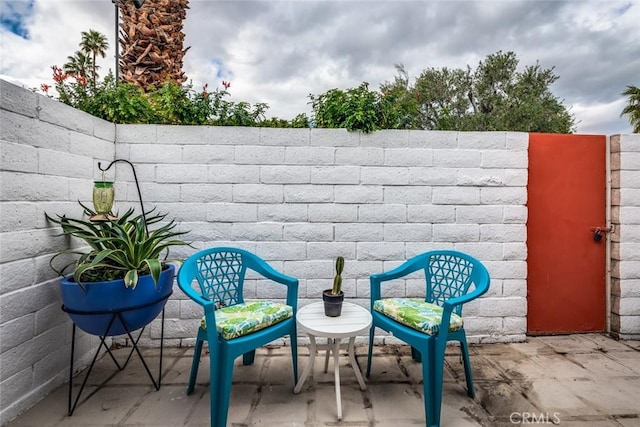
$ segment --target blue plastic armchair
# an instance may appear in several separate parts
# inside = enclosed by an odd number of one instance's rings
[[[233,372],[234,360],[242,354],[245,366],[254,362],[255,349],[286,335],[290,336],[293,365],[293,384],[297,383],[297,342],[295,317],[297,306],[298,280],[278,272],[256,255],[244,250],[226,247],[204,249],[188,257],[178,272],[177,281],[179,286],[186,295],[204,308],[204,316],[198,331],[187,393],[191,393],[194,388],[204,341],[209,345],[211,426],[220,427],[226,426]],[[282,303],[260,300],[245,302],[243,295],[244,280],[248,269],[262,277],[286,286],[286,302]]]
[[[370,277],[371,294],[371,311],[373,319],[370,335],[366,376],[370,377],[375,327],[383,329],[411,346],[414,359],[422,362],[423,386],[426,426],[440,426],[444,358],[447,341],[459,341],[463,360],[468,394],[472,399],[475,395],[467,342],[462,317],[462,305],[482,295],[489,289],[490,278],[485,266],[475,258],[460,252],[447,250],[438,250],[424,253],[414,257],[391,271],[379,274],[375,274]],[[382,298],[383,290],[383,282],[396,281],[384,284],[384,292],[403,283],[399,279],[420,271],[425,277],[425,298]]]

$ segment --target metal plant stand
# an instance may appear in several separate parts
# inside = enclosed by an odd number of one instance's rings
[[[97,311],[81,311],[69,309],[63,305],[62,310],[68,313],[76,315],[111,315],[109,322],[105,330],[104,335],[100,336],[100,343],[85,375],[81,386],[74,400],[73,397],[73,384],[74,360],[76,329],[77,325],[73,322],[69,380],[68,407],[68,415],[72,416],[78,403],[83,390],[103,346],[117,367],[118,371],[124,370],[128,364],[134,352],[138,354],[143,365],[156,390],[159,390],[161,385],[164,333],[164,328],[165,310],[163,305],[162,314],[160,348],[160,355],[157,381],[154,377],[138,347],[138,342],[147,325],[142,327],[138,335],[135,339],[130,331],[122,313],[143,308],[168,300],[172,292],[169,294],[158,299],[141,305],[119,310]],[[121,365],[117,360],[110,349],[105,342],[108,332],[116,319],[120,321],[124,327],[127,335],[131,341],[132,347],[125,362]],[[111,380],[116,373],[115,371],[103,384]],[[92,392],[87,398],[91,397],[95,392]]]

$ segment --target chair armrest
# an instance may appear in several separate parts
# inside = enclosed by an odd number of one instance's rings
[[[193,301],[199,305],[203,307],[206,320],[207,324],[215,324],[215,302],[204,297],[198,292],[194,290],[191,286],[192,280],[186,278],[190,276],[187,274],[183,275],[179,273],[177,277],[177,283],[182,292]]]
[[[370,277],[370,281],[371,301],[379,300],[381,297],[381,283],[387,281],[397,279],[410,274],[425,267],[421,260],[422,256],[418,256],[406,261],[399,266],[387,272],[372,274]]]
[[[276,270],[267,263],[257,263],[251,266],[251,270],[252,269],[260,274],[264,277],[274,281],[278,283],[283,284],[289,286],[298,286],[298,279],[284,274]]]
[[[198,292],[191,287],[191,283],[184,283],[180,280],[180,276],[178,276],[177,284],[182,291],[187,296],[195,302],[203,307],[210,304],[214,305],[214,302],[204,297]]]
[[[472,291],[464,295],[446,300],[443,304],[445,310],[449,307],[450,310],[454,307],[468,302],[479,297],[487,292],[490,282],[490,278],[487,273],[477,284],[476,288]]]
[[[257,262],[250,267],[250,268],[266,278],[283,285],[287,286],[286,304],[294,308],[294,314],[297,306],[298,290],[299,283],[298,279],[284,274],[276,270],[265,262]]]
[[[487,275],[486,282],[476,287],[473,291],[461,296],[446,300],[443,304],[443,312],[440,325],[440,331],[446,342],[446,336],[448,335],[449,325],[451,320],[451,316],[455,307],[471,301],[483,295],[488,290],[489,284],[489,279]]]

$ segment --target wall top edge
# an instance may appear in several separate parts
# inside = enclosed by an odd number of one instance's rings
[[[139,128],[146,127],[157,129],[154,133],[164,130],[171,132],[172,129],[195,128],[200,132],[204,129],[230,129],[252,131],[258,131],[265,134],[292,131],[334,134],[339,132],[348,134],[352,137],[366,140],[374,138],[378,135],[392,134],[403,135],[429,134],[436,135],[463,135],[467,137],[474,134],[483,135],[493,135],[502,134],[510,136],[517,135],[528,135],[528,132],[506,131],[457,131],[421,130],[385,129],[366,134],[361,132],[349,132],[345,129],[306,128],[302,129],[275,128],[261,127],[234,127],[203,125],[199,126],[164,125],[155,124],[115,124],[116,128],[124,129],[134,127]],[[39,94],[16,83],[0,78],[0,109],[10,111],[31,117],[37,117],[37,112],[40,106],[40,98],[50,99],[44,95]],[[629,138],[633,139],[640,138],[640,134],[615,134],[611,135],[599,134],[593,134],[612,137]],[[579,135],[592,135],[590,134],[575,134]]]

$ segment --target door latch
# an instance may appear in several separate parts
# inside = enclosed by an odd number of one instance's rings
[[[592,227],[591,230],[593,234],[593,239],[596,243],[601,241],[604,234],[614,232],[614,226],[606,227],[602,226],[604,227]]]

